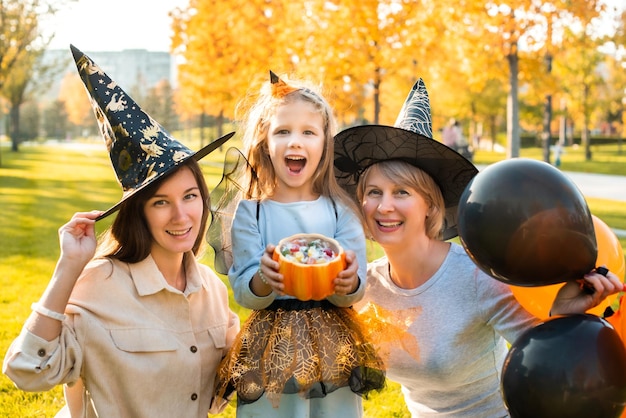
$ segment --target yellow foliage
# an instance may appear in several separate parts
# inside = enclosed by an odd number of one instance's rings
[[[544,61],[545,51],[552,51],[555,60],[562,58],[556,54],[563,39],[563,28],[591,21],[604,11],[600,0],[555,0],[548,2],[529,0],[510,0],[506,2],[441,0],[311,0],[304,2],[281,0],[190,0],[188,9],[173,11],[173,49],[184,61],[179,70],[179,108],[190,116],[204,113],[232,118],[236,116],[237,105],[268,78],[269,69],[279,73],[291,73],[323,84],[341,126],[365,123],[393,123],[406,94],[418,77],[424,78],[431,96],[435,132],[451,117],[486,122],[505,115],[504,101],[510,89],[511,79],[519,79],[520,85],[532,89],[535,102],[540,102],[547,91],[555,91],[562,87],[548,74]],[[510,72],[508,57],[520,58],[519,74]],[[578,44],[571,53],[576,54],[580,48],[597,48],[597,43],[592,46]]]

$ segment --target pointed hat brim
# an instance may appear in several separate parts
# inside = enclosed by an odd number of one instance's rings
[[[180,161],[175,165],[171,166],[168,170],[164,171],[157,177],[145,182],[139,187],[128,192],[124,193],[124,194],[120,201],[96,218],[96,221],[103,219],[117,211],[123,202],[158,179],[160,179],[172,172],[179,167],[186,161],[193,157],[197,161],[206,156],[227,142],[236,132],[231,132],[214,141],[188,157]]]

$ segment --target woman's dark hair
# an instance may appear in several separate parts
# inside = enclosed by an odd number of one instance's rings
[[[198,163],[194,158],[190,158],[175,170],[141,190],[120,205],[119,212],[109,229],[104,232],[101,238],[97,257],[110,257],[124,262],[135,263],[144,260],[150,253],[153,238],[149,230],[144,212],[145,203],[155,194],[162,183],[167,177],[181,169],[186,168],[191,171],[198,185],[204,205],[200,228],[200,231],[192,249],[193,253],[197,256],[202,248],[210,211],[209,191],[204,176]]]

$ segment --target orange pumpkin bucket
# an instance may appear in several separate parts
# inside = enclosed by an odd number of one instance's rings
[[[340,272],[344,270],[346,266],[345,255],[344,251],[337,241],[320,234],[296,234],[281,240],[276,247],[272,258],[279,262],[279,272],[284,276],[284,293],[304,301],[309,300],[322,300],[334,293],[334,280]]]

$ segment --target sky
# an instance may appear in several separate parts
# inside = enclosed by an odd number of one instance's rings
[[[168,15],[169,11],[177,7],[184,8],[189,4],[188,0],[80,0],[70,3],[47,21],[41,23],[43,32],[48,35],[56,33],[49,47],[51,49],[66,49],[71,43],[79,49],[89,51],[117,51],[125,49],[146,49],[150,51],[169,51],[171,34],[171,20]]]
[[[190,0],[80,0],[71,2],[50,19],[41,23],[45,34],[50,34],[54,32],[55,36],[50,46],[51,49],[63,49],[68,48],[70,43],[85,51],[117,51],[125,49],[146,49],[152,51],[170,51],[171,23],[167,13],[177,7],[186,8]],[[606,4],[624,8],[623,0],[604,0]]]

